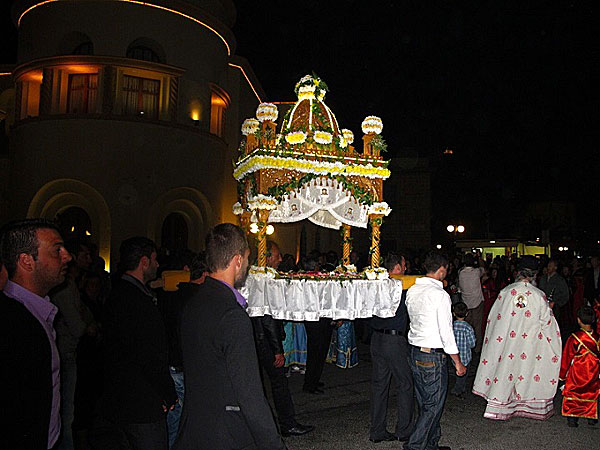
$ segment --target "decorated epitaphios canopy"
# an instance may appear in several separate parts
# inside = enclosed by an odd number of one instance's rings
[[[255,119],[247,119],[242,126],[243,140],[240,146],[241,156],[235,165],[234,176],[239,184],[239,202],[234,205],[234,213],[240,216],[242,225],[247,228],[252,223],[257,223],[259,244],[259,265],[264,265],[266,260],[266,227],[269,222],[289,223],[307,219],[318,225],[335,229],[344,228],[343,264],[348,264],[350,249],[350,227],[366,227],[372,224],[372,267],[379,267],[379,229],[382,219],[392,211],[383,200],[383,181],[389,177],[388,161],[384,161],[381,155],[386,149],[386,144],[381,135],[383,125],[380,117],[367,116],[362,124],[363,138],[363,151],[359,154],[353,146],[354,136],[351,130],[340,128],[334,114],[324,102],[327,85],[316,76],[306,75],[296,85],[297,101],[282,120],[279,133],[277,129],[278,108],[272,103],[263,103],[259,105]]]

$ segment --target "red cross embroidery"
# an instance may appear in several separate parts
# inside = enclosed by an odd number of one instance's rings
[[[527,338],[528,335],[525,333],[522,334],[523,339]]]
[[[541,355],[537,355],[536,358],[538,361],[542,359],[542,356]]]
[[[496,340],[500,343],[502,342],[503,338],[500,336],[498,336]]]
[[[526,291],[525,294],[525,295],[530,296],[532,293],[530,291]]]
[[[485,358],[482,362],[483,365],[486,365],[488,362]]]
[[[543,337],[543,334],[540,332],[538,335],[538,339],[540,339],[540,341]]]
[[[514,312],[513,310],[511,313],[511,317],[512,315],[514,317],[516,314],[515,310]]]
[[[554,363],[557,363],[559,359],[558,356],[554,355],[552,359],[553,364]]]
[[[508,376],[509,381],[513,381],[513,374],[509,374],[509,378]]]
[[[511,338],[515,338],[516,336],[516,332],[513,330],[512,330],[509,335],[510,335]]]
[[[547,338],[548,343],[550,343],[552,339],[548,337]]]
[[[527,355],[523,352],[520,356],[521,359],[524,360],[527,358]]]
[[[528,310],[525,312],[525,316],[528,318],[531,317],[531,313],[530,310]]]
[[[534,377],[534,381],[537,382],[541,381],[540,380],[540,377],[537,373]]]
[[[507,356],[511,359],[513,359],[515,355],[512,353],[511,353]]]
[[[523,381],[524,377],[521,375],[518,377],[519,381]],[[516,397],[520,399],[520,395],[519,395]]]
[[[495,384],[496,382],[497,384],[498,379],[496,376],[493,380]]]
[[[554,379],[553,379],[549,381],[551,382],[550,383],[553,385],[557,383],[558,382]]]

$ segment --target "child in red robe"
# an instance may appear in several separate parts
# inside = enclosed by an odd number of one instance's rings
[[[588,418],[588,423],[592,425],[598,422],[598,398],[600,390],[600,367],[599,363],[600,353],[600,336],[595,330],[594,324],[596,317],[594,309],[588,306],[583,306],[577,313],[579,325],[582,329],[570,335],[563,350],[559,379],[564,382],[562,414],[567,417],[569,427],[578,427],[578,417]]]

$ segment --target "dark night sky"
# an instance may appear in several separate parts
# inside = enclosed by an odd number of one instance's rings
[[[477,214],[485,206],[491,210],[492,221],[512,203],[527,199],[572,199],[584,207],[579,221],[582,228],[600,227],[598,197],[597,100],[591,74],[598,74],[598,51],[593,52],[594,31],[598,30],[594,1],[494,0],[468,1],[412,1],[304,0],[300,2],[236,0],[237,22],[233,30],[237,40],[237,54],[248,58],[271,101],[294,101],[293,86],[302,76],[313,71],[331,87],[326,102],[336,114],[342,127],[350,128],[359,137],[361,120],[368,114],[382,116],[390,156],[429,156],[438,169],[435,196],[444,196],[444,203],[459,215]],[[14,59],[15,33],[4,12],[0,27],[9,63]],[[447,146],[455,151],[452,161],[440,161],[441,153]]]

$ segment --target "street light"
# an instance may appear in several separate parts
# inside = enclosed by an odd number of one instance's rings
[[[454,234],[458,233],[462,233],[465,232],[465,227],[462,225],[457,225],[449,224],[446,228],[446,230],[450,233],[454,233]]]

